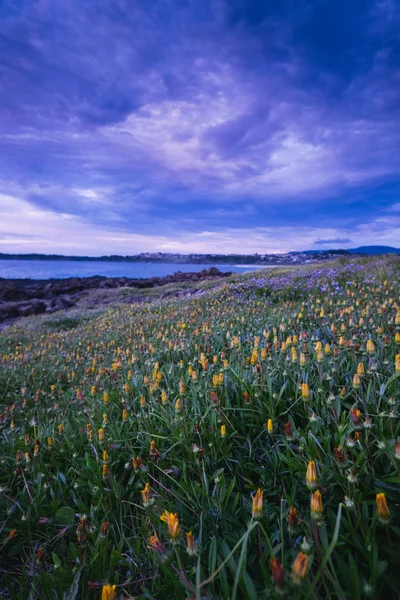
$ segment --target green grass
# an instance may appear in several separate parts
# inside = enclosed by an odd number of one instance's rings
[[[299,598],[336,599],[395,598],[400,584],[400,459],[399,434],[400,364],[396,371],[396,356],[400,354],[399,258],[385,258],[267,271],[196,284],[199,294],[189,299],[159,298],[167,289],[159,287],[150,303],[79,309],[24,320],[3,332],[0,341],[0,510],[0,597],[13,599],[100,598],[103,585],[117,583],[116,598],[238,599]],[[316,462],[316,488],[322,496],[322,515],[311,515],[306,473],[309,461]],[[177,514],[181,531],[175,543],[160,516],[166,511]],[[384,492],[390,515],[386,523],[379,518],[375,494]],[[252,496],[259,487],[263,493],[263,508],[259,519],[252,518]],[[270,558],[279,559],[283,581],[274,581]],[[185,534],[192,531],[197,547],[195,554],[188,554]],[[299,554],[308,569],[294,577],[292,571]],[[149,502],[144,504],[141,491],[150,484]],[[364,368],[359,385],[353,380],[361,363]],[[148,539],[156,533],[161,543],[154,549]],[[302,383],[309,384],[309,399],[302,398]],[[134,469],[132,459],[141,456],[142,467]]]

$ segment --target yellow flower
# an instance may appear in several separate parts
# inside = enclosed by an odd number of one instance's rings
[[[122,414],[122,418],[123,422],[126,422],[128,419],[128,411],[125,409],[123,409]]]
[[[309,387],[307,383],[302,383],[302,398],[304,399],[308,399],[310,394],[309,389]]]
[[[108,403],[109,401],[109,395],[106,391],[105,393],[104,391],[103,398],[104,403]]]
[[[180,412],[181,408],[181,400],[178,398],[175,403],[175,410],[176,412]]]
[[[300,584],[306,575],[308,567],[308,563],[309,559],[307,555],[302,552],[300,552],[297,556],[294,562],[292,569],[293,581],[296,585],[300,585]]]
[[[378,513],[379,518],[382,523],[386,523],[389,521],[390,517],[390,511],[387,505],[386,497],[384,493],[379,493],[377,494],[376,495],[376,502]]]
[[[145,488],[142,490],[141,491],[142,499],[144,507],[146,507],[149,505],[150,501],[150,485],[148,482],[145,484]]]
[[[369,339],[367,342],[367,349],[368,353],[373,354],[375,350],[375,346],[372,340]]]
[[[357,389],[358,388],[360,387],[360,376],[357,372],[353,377],[353,387]]]
[[[226,435],[226,427],[223,423],[223,426],[222,424],[220,430],[221,434],[221,437],[225,437]]]
[[[64,428],[63,424],[59,424],[58,428],[58,432],[61,434],[62,432],[63,434]]]
[[[161,399],[163,404],[167,403],[168,399],[168,397],[165,391],[166,390],[163,390],[161,395]]]
[[[272,419],[268,419],[267,426],[268,433],[272,433],[273,429],[273,423]]]
[[[168,526],[169,534],[173,540],[178,538],[180,534],[180,527],[177,513],[170,513],[167,511],[165,511],[160,518],[162,521],[166,522]]]
[[[50,448],[53,446],[53,439],[50,437],[48,437],[47,441],[49,449]]]
[[[395,368],[396,372],[400,372],[400,354],[398,354],[397,356],[396,354],[395,364]]]
[[[116,591],[116,586],[115,584],[113,585],[107,584],[102,586],[102,593],[101,600],[113,600],[115,599]]]
[[[98,431],[98,439],[100,442],[104,441],[104,429],[102,428],[101,427]]]
[[[363,375],[365,372],[364,364],[361,362],[360,362],[357,367],[357,374],[359,375]]]
[[[315,489],[317,479],[316,466],[314,461],[310,461],[308,464],[306,475],[306,485],[311,489]]]
[[[102,476],[104,479],[108,477],[110,473],[109,468],[107,464],[103,464],[102,471]]]
[[[252,514],[253,518],[258,518],[262,515],[263,505],[263,493],[262,491],[259,487],[256,493],[252,495]]]

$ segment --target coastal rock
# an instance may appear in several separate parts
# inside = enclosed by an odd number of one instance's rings
[[[152,277],[144,279],[122,277],[112,278],[97,276],[82,278],[77,277],[64,279],[42,280],[34,280],[28,279],[12,280],[0,279],[0,322],[19,317],[34,315],[46,312],[53,312],[74,307],[80,298],[90,295],[91,290],[126,288],[139,289],[149,289],[170,284],[187,282],[194,283],[200,281],[226,277],[231,276],[231,272],[221,272],[215,266],[198,272],[183,272],[179,271],[165,277]],[[129,299],[121,300],[121,302],[129,303],[144,302],[148,297],[132,295]],[[192,293],[188,290],[183,291],[171,291],[167,294],[177,296]]]

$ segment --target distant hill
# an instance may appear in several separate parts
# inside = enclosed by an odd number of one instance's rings
[[[364,246],[353,249],[349,249],[348,252],[352,254],[365,254],[369,255],[388,254],[400,254],[400,249],[388,246]]]

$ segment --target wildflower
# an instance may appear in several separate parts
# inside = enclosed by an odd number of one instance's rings
[[[106,450],[103,450],[103,462],[105,463],[109,462],[109,458],[108,454]]]
[[[48,437],[47,439],[47,443],[49,450],[53,445],[53,441],[52,437]]]
[[[223,424],[220,429],[221,436],[223,439],[226,435],[226,426]]]
[[[160,541],[156,533],[155,534],[149,537],[148,540],[149,545],[147,547],[157,552],[161,555],[165,554],[166,550],[166,546]]]
[[[122,414],[122,418],[123,422],[126,422],[128,419],[128,411],[125,409],[123,409]]]
[[[267,426],[268,433],[272,433],[273,429],[273,423],[272,419],[268,419]]]
[[[375,349],[375,346],[373,341],[369,339],[367,342],[367,352],[371,354],[374,353]]]
[[[102,428],[101,427],[98,431],[98,438],[99,442],[105,441],[104,440],[104,429]]]
[[[357,374],[359,375],[363,375],[365,372],[364,364],[361,362],[360,362],[357,367]]]
[[[108,531],[109,526],[109,522],[103,522],[101,529],[101,536],[106,536]]]
[[[166,510],[160,517],[161,520],[167,523],[168,527],[169,534],[173,540],[177,539],[180,534],[180,527],[177,513],[170,513]]]
[[[143,465],[142,460],[140,456],[135,457],[137,458],[132,457],[132,465],[134,469],[135,470],[139,470]]]
[[[308,567],[308,563],[309,559],[307,555],[302,552],[300,552],[297,556],[294,562],[292,569],[293,581],[296,585],[300,585],[302,581],[306,575]]]
[[[161,397],[162,404],[166,404],[168,400],[168,397],[165,391],[166,390],[162,390]]]
[[[357,389],[360,387],[360,376],[357,372],[353,377],[353,386],[356,390]]]
[[[149,448],[150,450],[150,455],[154,458],[159,456],[159,452],[156,447],[156,444],[154,440],[152,440],[151,439]]]
[[[95,395],[96,393],[96,387],[93,385],[92,384],[91,391],[91,395]]]
[[[109,477],[110,473],[109,468],[107,464],[103,464],[102,471],[102,475],[103,479],[105,479]]]
[[[31,459],[30,456],[29,452],[25,452],[24,454],[26,462],[30,462]]]
[[[16,529],[12,529],[9,533],[7,537],[8,540],[12,540],[15,536],[17,532],[17,530]]]
[[[377,494],[376,495],[376,502],[378,514],[380,521],[384,524],[388,523],[388,522],[390,518],[390,511],[387,505],[386,497],[384,493],[379,493]]]
[[[290,441],[292,438],[293,433],[292,428],[291,422],[290,421],[286,423],[284,427],[284,434],[286,438]]]
[[[306,484],[309,489],[315,489],[317,479],[316,466],[314,461],[310,461],[308,464],[307,468],[306,477]]]
[[[115,599],[116,591],[116,587],[115,583],[114,585],[107,584],[102,586],[102,593],[101,600],[113,600]]]
[[[61,435],[62,434],[64,430],[64,426],[63,424],[59,424],[58,427],[58,431]]]
[[[397,439],[395,445],[395,457],[398,459],[400,459],[400,443]]]
[[[147,481],[143,490],[141,490],[142,499],[144,507],[146,508],[150,503],[150,485]]]
[[[350,410],[351,418],[355,427],[356,428],[362,427],[361,426],[362,423],[361,418],[361,413],[359,409],[354,409],[354,408]]]
[[[288,515],[288,529],[290,533],[294,532],[297,526],[298,520],[297,509],[294,507],[290,507]]]
[[[197,545],[194,537],[191,531],[190,531],[186,533],[187,547],[187,553],[191,556],[195,555],[197,552]]]
[[[42,547],[39,547],[38,551],[37,549],[36,557],[38,562],[42,562],[43,561],[45,557],[45,553]]]
[[[252,517],[254,518],[258,518],[262,516],[263,504],[263,494],[262,489],[258,488],[257,492],[252,494]]]
[[[395,368],[396,372],[400,372],[400,354],[397,354],[395,360]]]
[[[302,388],[301,386],[302,394],[302,398],[306,400],[307,399],[308,399],[310,394],[309,389],[309,387],[307,383],[302,383]]]
[[[77,527],[76,533],[79,543],[82,543],[86,541],[87,537],[87,520],[85,515],[83,515]]]
[[[175,410],[176,412],[180,412],[181,408],[181,402],[180,398],[178,398],[175,403]]]
[[[105,404],[109,403],[109,394],[106,392],[104,392],[103,397],[103,401]]]
[[[19,449],[16,453],[16,462],[19,463],[22,461],[23,455],[22,451],[20,450]]]
[[[283,592],[284,575],[284,571],[283,567],[279,561],[279,560],[275,558],[271,558],[270,561],[272,576],[276,586],[278,592]]]
[[[311,500],[310,504],[311,508],[311,515],[312,519],[317,521],[321,518],[322,514],[323,507],[322,502],[322,497],[319,491],[319,489],[311,494]]]

